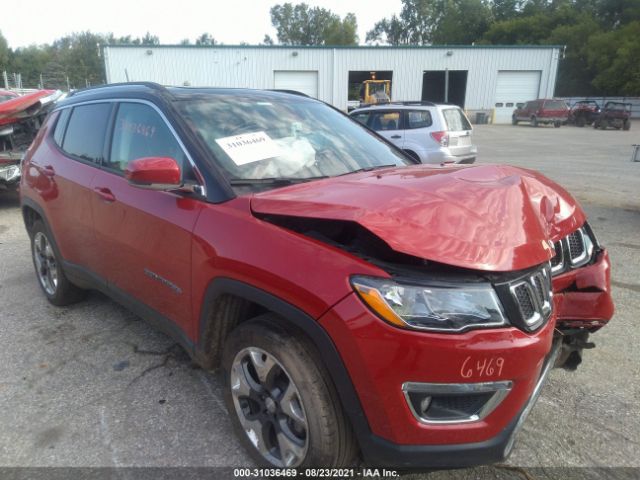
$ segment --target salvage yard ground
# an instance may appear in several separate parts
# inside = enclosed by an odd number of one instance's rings
[[[223,404],[220,379],[193,366],[187,355],[172,341],[102,295],[94,292],[82,303],[65,309],[49,305],[40,291],[32,268],[28,240],[16,201],[0,195],[0,467],[78,466],[83,467],[141,466],[170,467],[247,466],[251,463],[234,436]],[[474,134],[480,153],[478,163],[508,163],[541,171],[573,193],[581,202],[600,241],[609,248],[613,263],[613,293],[618,311],[610,324],[592,337],[598,348],[585,353],[584,362],[575,373],[554,370],[516,445],[515,451],[505,466],[423,475],[428,479],[477,478],[637,478],[640,474],[640,335],[640,280],[637,273],[640,262],[640,163],[630,163],[631,144],[640,142],[640,123],[635,122],[630,132],[569,127],[559,129],[503,126],[478,126]],[[637,467],[602,471],[579,469],[559,472],[551,467]],[[129,470],[111,478],[139,478]]]

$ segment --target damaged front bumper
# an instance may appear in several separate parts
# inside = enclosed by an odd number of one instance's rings
[[[574,370],[581,363],[582,349],[593,348],[594,344],[588,341],[589,334],[596,331],[609,322],[614,312],[614,306],[610,286],[610,271],[611,267],[608,252],[604,249],[600,249],[594,256],[594,261],[588,265],[559,275],[553,279],[555,310],[557,314],[557,330],[563,341],[563,347],[555,366]]]

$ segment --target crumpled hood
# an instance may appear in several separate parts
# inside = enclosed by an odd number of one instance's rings
[[[396,251],[433,261],[466,268],[490,271],[508,271],[524,269],[548,260],[554,255],[551,243],[570,233],[584,223],[585,215],[575,200],[562,188],[539,173],[510,166],[492,165],[441,168],[423,165],[385,169],[330,178],[259,193],[251,198],[251,207],[255,213],[351,221],[357,222],[383,240]]]

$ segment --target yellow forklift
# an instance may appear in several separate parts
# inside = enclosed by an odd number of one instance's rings
[[[376,80],[374,74],[372,74],[372,79],[363,81],[360,91],[361,103],[368,104],[389,103],[391,100],[391,80]]]

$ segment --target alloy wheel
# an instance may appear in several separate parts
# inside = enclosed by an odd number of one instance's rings
[[[307,453],[309,442],[308,425],[305,410],[298,390],[289,373],[271,354],[257,347],[249,347],[240,351],[234,359],[230,374],[230,383],[233,402],[241,425],[250,441],[265,460],[277,467],[296,467],[301,464]]]
[[[42,286],[46,293],[51,296],[55,295],[58,285],[58,265],[52,247],[45,234],[41,232],[36,232],[34,239],[33,255],[37,276]]]

